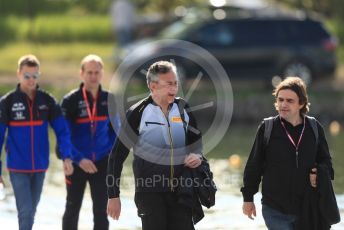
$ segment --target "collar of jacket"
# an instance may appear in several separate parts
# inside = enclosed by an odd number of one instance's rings
[[[83,82],[81,83],[80,84],[79,88],[81,91],[84,86],[84,82]],[[99,89],[98,87],[99,92],[102,92],[102,87],[100,83],[99,85]],[[88,92],[90,91],[85,90]]]
[[[278,117],[278,118],[290,127],[296,127],[302,125],[303,125],[304,118],[303,120],[304,117],[302,116],[301,115],[302,119],[302,123],[298,124],[299,125],[294,126],[289,122],[285,119],[279,116]]]
[[[20,90],[20,83],[18,83],[16,87],[16,91],[18,92],[25,93]],[[37,83],[36,90],[40,89],[39,88],[39,85]]]
[[[150,94],[147,99],[148,99],[148,103],[150,103],[156,106],[159,106],[153,99],[151,94]],[[173,102],[168,105],[168,109],[169,109],[174,105],[172,104],[177,103],[177,98],[175,98]]]

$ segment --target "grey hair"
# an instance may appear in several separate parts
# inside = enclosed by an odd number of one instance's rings
[[[171,71],[174,72],[178,80],[177,72],[176,67],[173,63],[166,61],[160,61],[153,63],[149,68],[146,75],[147,84],[149,87],[149,83],[152,82],[157,82],[159,79],[159,74],[163,74],[167,73]]]

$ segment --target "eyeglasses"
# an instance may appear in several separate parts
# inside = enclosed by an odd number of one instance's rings
[[[160,80],[155,83],[157,83],[163,86],[163,87],[174,88],[178,88],[178,83],[179,85],[178,81],[173,82],[169,81],[162,81]]]
[[[28,73],[24,73],[24,79],[29,80],[31,78],[33,78],[35,80],[39,78],[40,74],[41,73],[31,73],[33,74]]]

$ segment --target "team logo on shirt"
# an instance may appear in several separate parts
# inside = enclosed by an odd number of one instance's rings
[[[11,110],[15,112],[17,111],[21,111],[25,110],[25,107],[23,103],[21,102],[17,102],[19,103],[14,103]]]
[[[86,108],[86,104],[84,100],[80,100],[78,103],[78,108],[81,109]]]
[[[79,117],[87,117],[88,115],[87,111],[84,107],[84,109],[81,109],[80,112]]]
[[[12,119],[17,120],[24,120],[25,118],[25,116],[24,116],[22,111],[17,111],[15,114],[14,118]]]
[[[182,121],[181,117],[179,117],[173,116],[171,119],[172,122],[178,123],[182,122]]]
[[[38,107],[40,111],[41,110],[48,110],[48,106],[44,104],[42,105],[41,105]]]

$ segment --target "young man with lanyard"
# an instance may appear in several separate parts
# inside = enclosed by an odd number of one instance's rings
[[[142,219],[142,230],[193,230],[192,208],[178,202],[177,189],[186,185],[180,178],[185,168],[197,168],[202,162],[202,139],[195,120],[187,105],[179,109],[179,103],[182,99],[176,97],[178,89],[178,80],[176,68],[172,63],[165,61],[158,61],[150,66],[146,75],[150,96],[133,105],[127,112],[126,120],[121,129],[119,137],[116,141],[109,159],[107,181],[109,198],[107,212],[114,219],[118,220],[121,212],[120,189],[120,177],[124,162],[128,155],[131,147],[133,147],[134,156],[133,167],[135,182],[135,201],[138,211],[138,216]]]
[[[273,118],[273,125],[268,143],[265,143],[264,133],[267,123],[262,122],[258,129],[255,141],[246,165],[244,173],[244,185],[241,189],[244,198],[243,213],[251,219],[256,215],[256,209],[253,200],[254,194],[258,192],[259,185],[262,179],[262,211],[266,226],[271,230],[277,229],[282,230],[295,230],[302,218],[299,218],[301,214],[306,192],[311,188],[317,188],[317,165],[325,165],[332,179],[334,175],[329,151],[323,128],[318,121],[306,115],[309,110],[309,103],[305,84],[299,77],[288,77],[276,87],[273,94],[276,98],[275,107],[279,115]],[[313,126],[313,121],[318,133],[315,133]]]
[[[64,166],[64,171],[66,175],[70,175],[73,171],[73,167],[70,158],[71,149],[70,136],[66,122],[62,115],[60,107],[52,96],[39,88],[37,82],[40,75],[40,64],[38,59],[33,55],[26,55],[19,58],[18,65],[17,76],[19,80],[17,88],[3,96],[0,100],[0,148],[1,150],[7,129],[7,142],[6,146],[7,158],[7,166],[16,201],[20,230],[31,230],[33,225],[36,209],[40,199],[45,175],[49,162],[48,122],[50,124],[56,135]],[[0,183],[4,182],[1,176],[1,160],[0,163]]]
[[[108,92],[103,90],[100,84],[103,74],[103,60],[98,56],[93,54],[85,56],[81,62],[80,76],[83,81],[78,89],[73,90],[64,97],[62,103],[62,110],[70,127],[72,144],[72,158],[74,166],[74,173],[70,176],[66,177],[66,186],[67,190],[66,207],[63,217],[63,230],[69,229],[74,230],[78,229],[78,220],[86,183],[90,184],[91,195],[93,203],[94,229],[98,229],[105,230],[109,228],[109,224],[106,212],[107,199],[106,194],[107,190],[106,181],[106,172],[108,157],[116,137],[116,135],[110,121],[108,114]],[[119,127],[119,119],[114,117],[115,121],[112,123]]]

